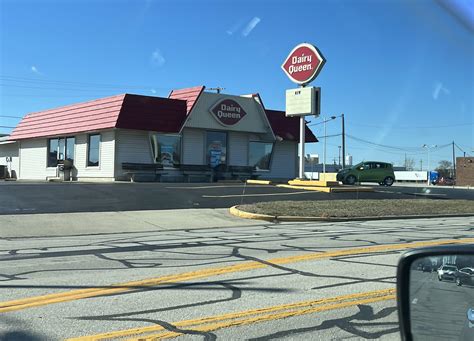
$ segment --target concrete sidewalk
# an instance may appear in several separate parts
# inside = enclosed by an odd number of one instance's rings
[[[395,187],[409,187],[422,188],[424,187],[446,189],[463,189],[474,190],[474,187],[470,186],[443,186],[429,185],[429,186],[425,183],[420,183],[400,182],[396,182],[392,185]]]
[[[189,209],[107,212],[67,213],[37,214],[7,215],[0,215],[0,234],[3,238],[57,236],[68,236],[86,234],[100,234],[124,232],[137,232],[182,229],[190,229],[234,227],[261,225],[260,221],[245,220],[230,215],[227,208],[223,209]]]

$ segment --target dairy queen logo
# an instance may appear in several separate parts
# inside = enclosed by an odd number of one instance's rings
[[[227,126],[234,125],[240,121],[247,114],[241,106],[235,101],[231,99],[226,99],[220,101],[213,106],[210,111],[216,120],[223,125]]]
[[[314,80],[324,65],[326,61],[324,57],[318,49],[313,45],[307,43],[303,43],[296,46],[290,53],[281,67],[290,79],[292,82],[302,85],[307,84]]]

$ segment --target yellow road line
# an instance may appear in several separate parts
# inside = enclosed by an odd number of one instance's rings
[[[195,271],[176,274],[142,280],[115,284],[102,288],[101,287],[95,288],[76,290],[44,295],[9,301],[0,302],[0,313],[9,312],[51,304],[65,302],[94,297],[115,294],[160,285],[181,282],[231,273],[246,271],[257,269],[265,268],[273,264],[279,265],[304,261],[323,259],[334,257],[399,250],[429,246],[449,244],[470,243],[474,243],[474,238],[465,238],[463,239],[457,239],[384,245],[346,249],[320,253],[312,253],[265,260],[265,263],[254,261],[247,261],[232,265],[221,267],[203,269]]]
[[[366,304],[381,301],[395,299],[395,288],[361,293],[345,295],[336,297],[305,301],[250,310],[213,316],[199,319],[188,320],[172,323],[173,326],[180,328],[189,328],[193,330],[205,332],[230,327],[250,324],[319,312],[336,309],[340,309],[360,304]],[[183,333],[168,331],[160,325],[154,325],[140,328],[135,328],[69,339],[69,341],[94,341],[105,340],[129,337],[134,337],[130,340],[149,340],[176,337]],[[161,333],[152,334],[157,331]]]

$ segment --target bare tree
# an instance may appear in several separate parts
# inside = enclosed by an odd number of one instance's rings
[[[439,173],[440,177],[449,177],[452,170],[452,164],[450,161],[444,160],[439,161],[439,164],[436,169]]]

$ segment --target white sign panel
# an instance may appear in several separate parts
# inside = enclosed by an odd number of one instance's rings
[[[301,116],[312,115],[319,116],[320,112],[320,88],[312,87],[303,87],[305,88],[290,89],[286,91],[286,116]]]
[[[397,181],[427,181],[428,177],[427,172],[425,171],[395,171],[394,173]]]

